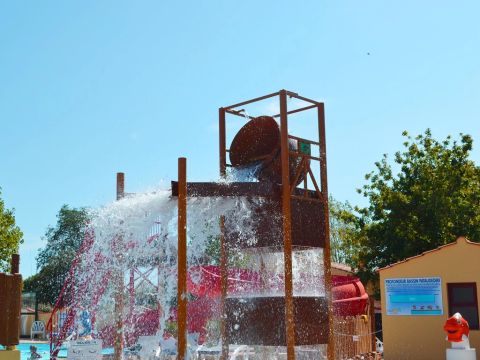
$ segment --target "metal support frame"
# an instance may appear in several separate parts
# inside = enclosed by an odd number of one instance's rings
[[[186,355],[187,341],[187,244],[186,240],[187,232],[187,191],[186,158],[178,158],[178,180],[179,184],[178,207],[178,273],[177,298],[178,304],[177,313],[178,319],[177,323],[178,327],[177,346],[177,360],[184,360]]]
[[[229,351],[226,327],[226,320],[225,301],[227,294],[228,281],[227,256],[225,242],[225,218],[222,214],[220,218],[220,245],[221,257],[220,261],[221,281],[221,312],[220,327],[222,346],[220,360],[227,360]],[[225,123],[226,111],[224,108],[219,108],[219,144],[220,176],[224,179],[226,176],[226,121]]]
[[[325,225],[324,268],[326,293],[328,305],[329,332],[328,337],[328,360],[334,360],[333,318],[332,299],[331,256],[329,226],[328,201],[327,170],[326,157],[325,124],[324,103],[301,96],[296,93],[285,90],[280,91],[225,107],[219,108],[219,143],[220,175],[225,178],[227,167],[232,166],[227,161],[226,155],[228,151],[226,147],[226,114],[243,117],[248,120],[254,118],[250,116],[246,117],[243,109],[238,109],[239,107],[278,96],[280,103],[280,113],[272,116],[276,118],[280,118],[281,132],[282,189],[282,202],[284,241],[285,269],[285,292],[286,312],[285,317],[287,341],[287,360],[295,360],[294,348],[295,342],[294,335],[293,302],[292,265],[291,220],[290,200],[293,198],[308,201],[319,201],[323,203],[324,216],[321,220]],[[288,134],[288,115],[314,109],[317,110],[319,141],[313,141],[293,136]],[[291,156],[301,157],[301,162],[294,177],[298,179],[303,171],[304,179],[304,196],[292,195],[295,185],[292,188],[289,170],[289,161]],[[302,142],[308,143],[319,147],[320,156],[316,157],[298,152],[290,152],[288,145],[289,138]],[[310,104],[297,109],[287,110],[287,97],[298,99]],[[308,162],[311,160],[320,162],[320,187],[317,182]],[[317,195],[317,199],[307,195],[308,187],[307,180],[310,179]]]
[[[220,322],[221,348],[221,355],[220,360],[227,360],[229,353],[229,347],[227,335],[226,324],[226,312],[225,303],[227,294],[228,282],[228,259],[227,250],[225,242],[225,217],[222,215],[220,218],[220,262],[221,284],[221,318]]]
[[[281,148],[282,178],[282,203],[283,223],[284,257],[285,287],[285,315],[286,333],[287,355],[287,360],[295,360],[295,330],[294,323],[293,300],[292,258],[291,220],[291,198],[289,166],[289,145],[288,134],[287,103],[287,93],[283,89],[280,93],[280,112]]]
[[[324,272],[326,293],[329,313],[328,355],[328,360],[334,360],[335,356],[334,341],[333,314],[332,284],[331,263],[330,229],[328,205],[328,196],[327,173],[326,142],[325,119],[324,104],[319,102],[318,107],[318,125],[320,145],[320,167],[321,191],[324,196],[322,198],[324,205],[324,217],[325,235],[324,260]]]
[[[224,108],[220,108],[219,111],[219,148],[220,171],[220,175],[223,179],[226,175],[226,169],[227,165],[226,158],[226,120],[225,116],[226,111]]]

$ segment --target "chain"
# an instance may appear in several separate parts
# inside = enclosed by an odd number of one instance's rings
[[[354,336],[359,336],[357,337],[364,336],[369,336],[382,332],[382,330],[378,330],[374,332],[370,332],[365,334],[348,334],[340,333],[333,331],[334,335],[345,336],[353,337]]]

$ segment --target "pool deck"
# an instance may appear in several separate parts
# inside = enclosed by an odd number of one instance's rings
[[[49,340],[42,340],[36,339],[32,340],[28,338],[22,338],[24,339],[20,339],[20,343],[39,344],[48,344],[50,343]]]

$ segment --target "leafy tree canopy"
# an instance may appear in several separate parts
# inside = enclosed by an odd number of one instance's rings
[[[49,227],[46,232],[44,238],[47,243],[44,249],[40,251],[37,257],[37,265],[40,272],[24,281],[24,291],[33,291],[37,293],[37,298],[40,303],[53,305],[58,297],[74,258],[83,241],[86,227],[88,220],[88,215],[86,210],[82,208],[79,209],[71,208],[64,204],[57,215],[57,224],[53,227]]]
[[[358,218],[355,216],[353,207],[348,203],[343,203],[330,196],[329,201],[330,238],[331,252],[331,257],[333,262],[347,264],[351,266],[355,266],[357,257],[358,249],[360,245],[360,236],[358,224]]]
[[[23,241],[23,234],[19,228],[15,223],[15,219],[13,210],[7,209],[5,207],[4,201],[0,198],[0,272],[6,272],[10,271],[11,255],[18,252],[19,246]]]
[[[394,159],[394,167],[400,169],[396,175],[385,154],[380,162],[375,163],[376,170],[366,175],[367,184],[358,190],[369,200],[369,207],[356,209],[360,215],[357,219],[356,224],[358,231],[357,236],[361,244],[357,256],[358,267],[366,278],[374,276],[376,269],[404,259],[453,241],[459,236],[466,236],[473,241],[480,241],[480,169],[469,157],[473,143],[471,136],[460,134],[460,140],[452,140],[451,135],[441,142],[432,138],[431,130],[427,129],[424,133],[413,138],[406,132],[402,133],[405,139],[403,152],[396,152]]]

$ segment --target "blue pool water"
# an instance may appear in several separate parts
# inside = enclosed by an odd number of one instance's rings
[[[37,347],[37,352],[42,356],[41,359],[44,360],[49,359],[50,346],[49,344],[35,343],[22,343],[16,346],[16,347],[21,353],[21,360],[28,360],[30,357],[30,346],[33,345]]]
[[[50,344],[34,343],[21,343],[15,347],[21,352],[21,360],[30,360],[30,346],[33,345],[37,347],[37,353],[41,355],[40,360],[45,360],[49,359],[50,348]],[[59,358],[66,358],[67,353],[67,349],[61,349],[58,355]],[[101,352],[105,355],[112,354],[114,349],[110,348],[106,348]],[[4,349],[1,345],[0,349]]]

